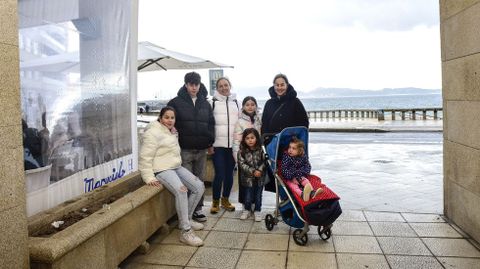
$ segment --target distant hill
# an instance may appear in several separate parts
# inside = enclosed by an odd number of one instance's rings
[[[326,88],[320,87],[308,92],[298,92],[298,95],[302,98],[340,97],[355,96],[374,96],[397,95],[407,95],[430,94],[441,94],[441,89],[426,89],[410,87],[404,88],[386,88],[379,90],[368,90],[345,88]],[[238,88],[234,88],[233,90],[237,95],[238,100],[242,100],[245,96],[253,96],[259,100],[265,100],[270,98],[268,92],[269,86],[258,86],[260,87]],[[144,100],[142,101],[150,105],[154,110],[164,106],[169,100]]]
[[[303,93],[304,97],[335,97],[358,96],[372,96],[395,95],[406,95],[429,94],[441,94],[441,89],[425,89],[419,88],[409,87],[407,88],[386,88],[379,90],[367,90],[344,88],[318,88],[312,91]]]
[[[406,95],[429,94],[441,94],[441,89],[426,89],[410,87],[406,88],[386,88],[379,90],[368,90],[345,88],[324,88],[320,87],[308,92],[298,92],[299,96],[303,98],[337,97],[356,96],[371,96],[394,95]],[[258,99],[269,99],[270,97],[267,91],[269,87],[265,86],[266,87],[256,87],[236,89],[236,92],[239,98],[240,99],[246,96],[250,95],[255,97]]]

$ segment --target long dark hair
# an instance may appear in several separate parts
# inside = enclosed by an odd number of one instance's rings
[[[256,143],[254,146],[255,149],[257,149],[261,147],[261,143],[260,136],[259,132],[254,128],[248,128],[244,130],[242,134],[242,139],[240,145],[240,151],[243,157],[246,150],[250,148],[248,146],[245,142],[245,138],[250,134],[254,134],[254,135],[256,138]]]

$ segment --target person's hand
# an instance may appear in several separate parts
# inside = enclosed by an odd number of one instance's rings
[[[214,148],[213,147],[209,147],[207,150],[207,154],[209,155],[213,155],[214,153]]]
[[[157,187],[162,187],[162,185],[158,180],[154,180],[154,181],[147,183],[147,185]]]
[[[257,177],[257,178],[262,176],[262,175],[261,171],[257,170],[254,171],[254,176]]]

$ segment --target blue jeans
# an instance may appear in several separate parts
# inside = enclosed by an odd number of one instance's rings
[[[250,211],[251,211],[252,200],[253,201],[255,205],[255,207],[254,211],[259,212],[261,211],[262,202],[262,198],[263,186],[255,186],[255,185],[252,187],[245,187],[244,186],[245,190],[244,209]]]
[[[213,200],[219,200],[222,191],[222,197],[230,198],[229,197],[233,184],[233,173],[235,165],[235,161],[233,157],[233,153],[232,148],[216,147],[214,149],[213,159],[212,157],[215,173],[215,175],[212,187]],[[223,185],[223,191],[221,190]]]
[[[185,168],[180,166],[179,168],[167,170],[157,173],[156,174],[156,179],[175,196],[175,204],[179,222],[179,228],[183,230],[189,230],[191,227],[190,222],[194,211],[204,192],[205,188],[203,182]],[[190,195],[180,189],[183,185],[190,191]]]
[[[206,150],[186,149],[181,149],[182,166],[191,172],[201,180],[204,181],[205,167],[207,156]],[[201,198],[194,211],[198,211],[202,209],[204,199],[203,194]]]

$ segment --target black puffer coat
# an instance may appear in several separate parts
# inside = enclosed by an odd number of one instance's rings
[[[173,107],[176,112],[176,119],[175,126],[179,134],[179,142],[181,149],[206,149],[212,145],[215,139],[215,122],[212,109],[207,99],[208,92],[203,84],[201,84],[200,89],[197,95],[197,99],[194,106],[193,101],[188,93],[185,85],[181,87],[176,97],[169,101],[167,105]]]
[[[269,134],[278,133],[282,130],[287,127],[300,126],[304,126],[308,128],[309,124],[307,113],[302,103],[297,97],[297,93],[291,85],[289,84],[285,95],[279,97],[275,91],[273,86],[269,88],[269,93],[271,97],[265,104],[262,117],[262,126],[261,128],[262,134]]]

